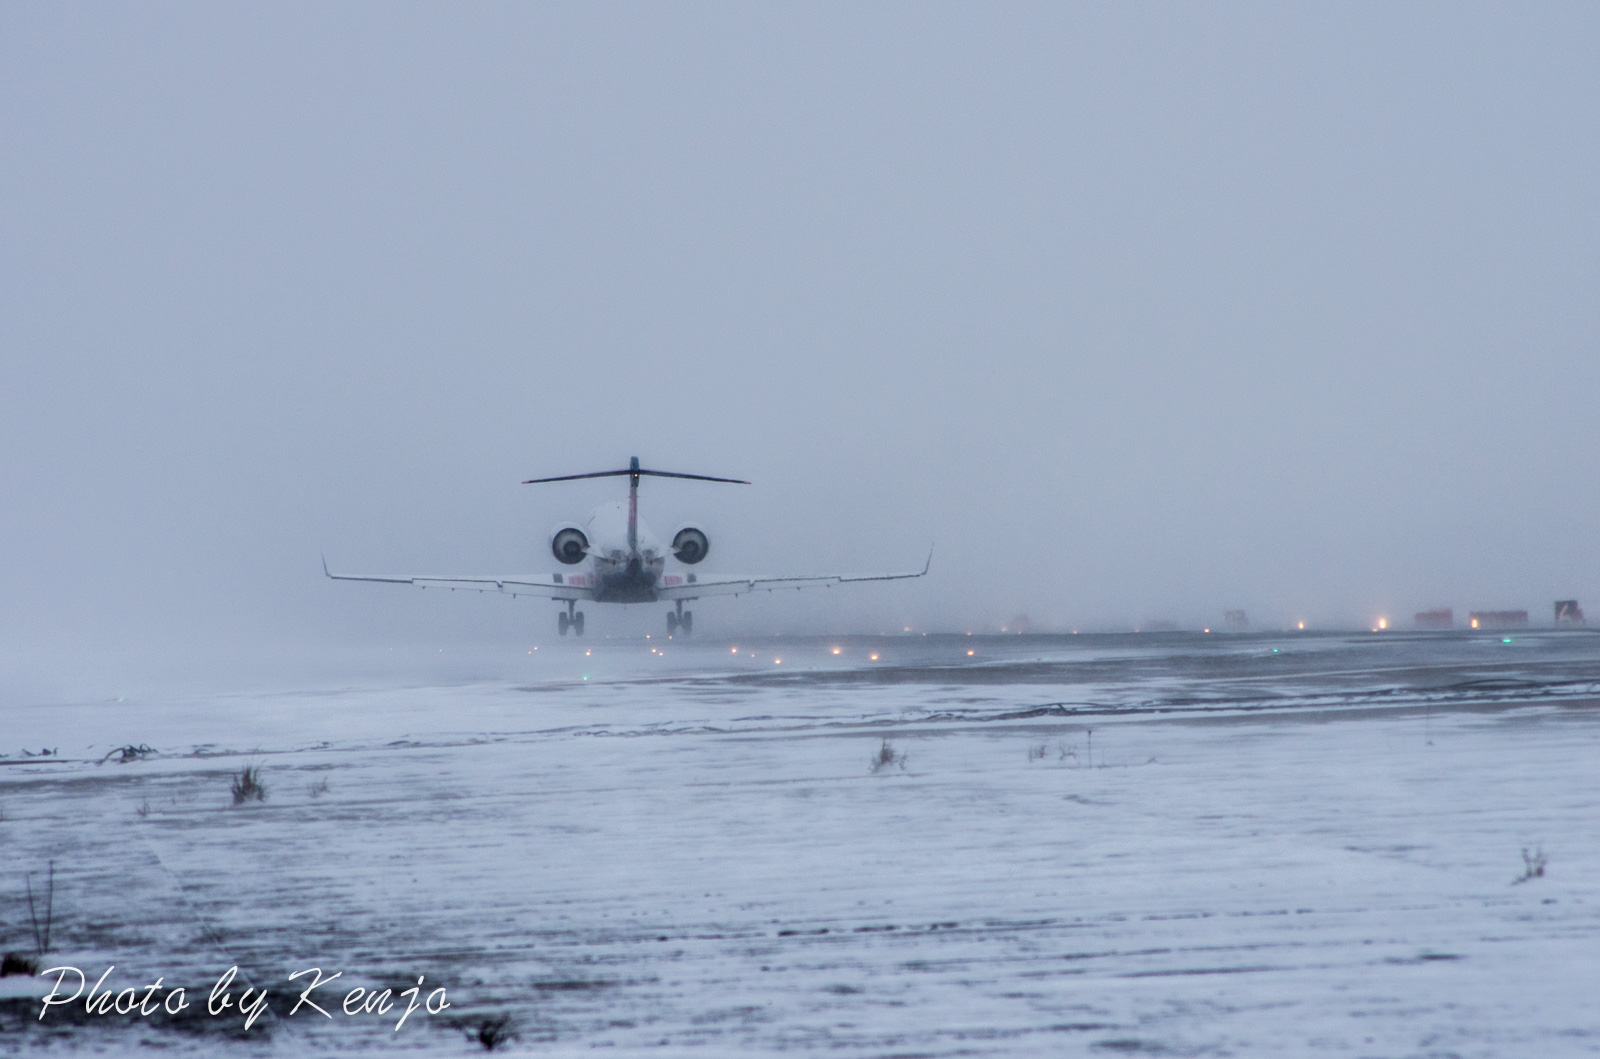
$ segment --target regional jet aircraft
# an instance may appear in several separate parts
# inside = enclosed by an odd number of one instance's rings
[[[749,484],[740,480],[641,468],[636,456],[627,469],[533,479],[523,485],[625,475],[629,477],[629,499],[600,505],[583,525],[564,523],[552,530],[549,544],[554,558],[567,569],[544,576],[457,577],[334,575],[323,560],[325,576],[337,580],[365,581],[505,593],[549,598],[566,602],[566,611],[558,615],[559,634],[583,635],[584,613],[575,609],[579,602],[638,604],[662,601],[675,603],[675,609],[667,614],[667,634],[691,634],[694,616],[682,604],[703,596],[736,595],[757,590],[918,578],[927,574],[932,552],[920,571],[888,574],[735,577],[723,575],[700,576],[693,568],[706,559],[710,543],[706,532],[692,524],[679,526],[666,550],[638,516],[637,492],[641,476]],[[669,551],[677,565],[669,573],[666,559]]]

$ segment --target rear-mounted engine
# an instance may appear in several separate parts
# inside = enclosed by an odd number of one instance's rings
[[[684,526],[677,531],[673,538],[671,547],[674,554],[680,562],[691,565],[701,562],[706,556],[709,550],[709,539],[703,531],[694,526]]]
[[[588,552],[588,542],[584,533],[575,526],[564,526],[557,529],[551,538],[551,549],[554,556],[559,562],[568,565],[574,565],[583,561]]]

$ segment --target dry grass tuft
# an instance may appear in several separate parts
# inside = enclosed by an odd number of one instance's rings
[[[870,770],[873,774],[877,774],[884,770],[897,767],[903,771],[906,767],[907,757],[904,753],[897,751],[887,739],[883,739],[880,747],[870,761]]]
[[[496,1017],[488,1018],[481,1023],[476,1034],[476,1040],[487,1050],[492,1051],[519,1038],[512,1025],[512,1020],[510,1014],[503,1014]]]
[[[155,749],[142,743],[137,745],[131,744],[116,748],[108,752],[97,764],[103,764],[115,756],[118,763],[126,763],[142,760],[157,753]]]
[[[266,800],[268,791],[261,777],[261,772],[258,766],[246,766],[238,775],[232,778],[231,785],[233,804],[237,806],[253,800],[262,802]]]
[[[0,977],[15,975],[30,976],[37,975],[39,967],[37,960],[18,953],[8,952],[0,959]]]
[[[1524,867],[1523,873],[1513,881],[1513,885],[1524,883],[1532,879],[1544,877],[1547,859],[1541,848],[1529,849],[1525,847],[1521,851]]]

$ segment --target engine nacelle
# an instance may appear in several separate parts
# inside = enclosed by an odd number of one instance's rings
[[[709,539],[701,529],[691,525],[685,525],[677,530],[672,540],[671,549],[676,558],[684,564],[693,565],[703,561],[709,550]]]
[[[555,558],[560,562],[567,565],[575,565],[582,562],[587,556],[589,544],[587,537],[577,525],[566,524],[558,527],[553,531],[551,539],[551,550]]]

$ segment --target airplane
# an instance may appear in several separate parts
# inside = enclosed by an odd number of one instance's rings
[[[332,580],[361,581],[505,593],[549,598],[566,603],[566,611],[558,614],[558,634],[581,636],[584,630],[584,612],[575,609],[580,601],[629,604],[672,602],[676,608],[667,614],[667,635],[692,634],[694,614],[682,605],[703,596],[736,595],[756,591],[925,577],[931,564],[931,550],[921,571],[883,574],[732,577],[720,574],[702,578],[693,568],[706,558],[711,543],[705,531],[691,523],[677,528],[667,549],[638,517],[639,478],[646,476],[751,485],[743,480],[642,468],[635,455],[628,468],[527,480],[522,485],[627,475],[629,479],[628,501],[611,501],[596,508],[585,524],[563,523],[551,530],[550,547],[553,556],[567,570],[546,575],[483,577],[390,576],[333,574],[323,557],[324,575]],[[667,572],[668,551],[681,569]]]

